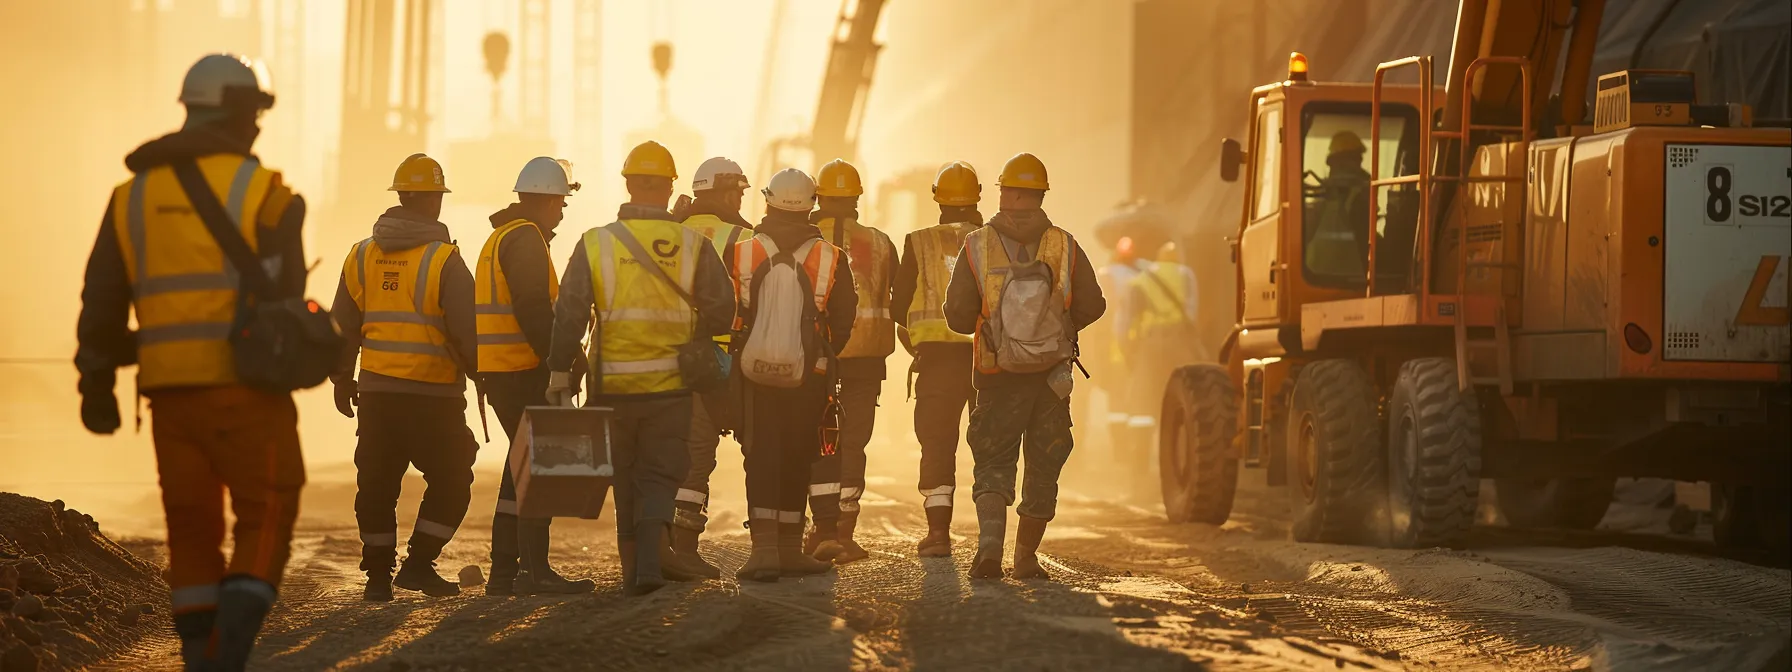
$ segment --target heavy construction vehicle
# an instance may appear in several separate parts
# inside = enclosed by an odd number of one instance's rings
[[[1787,547],[1792,442],[1788,429],[1792,319],[1788,312],[1787,257],[1792,251],[1792,131],[1754,126],[1742,105],[1698,105],[1691,73],[1631,70],[1599,76],[1590,115],[1585,100],[1603,0],[1461,0],[1445,87],[1434,87],[1429,56],[1380,64],[1371,84],[1309,82],[1305,57],[1291,56],[1288,80],[1254,89],[1249,141],[1223,143],[1221,177],[1246,181],[1238,233],[1231,243],[1238,285],[1236,323],[1218,362],[1178,369],[1163,395],[1160,462],[1164,505],[1171,520],[1220,524],[1229,518],[1240,467],[1265,469],[1270,486],[1288,486],[1295,540],[1417,547],[1458,544],[1476,519],[1483,478],[1493,482],[1499,509],[1512,525],[1587,529],[1603,518],[1618,476],[1711,482],[1715,537],[1721,544]],[[1389,74],[1416,70],[1418,85],[1390,85]]]

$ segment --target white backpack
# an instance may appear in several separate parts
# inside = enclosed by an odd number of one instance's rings
[[[998,365],[1002,370],[1014,373],[1031,373],[1045,371],[1073,357],[1073,330],[1070,325],[1062,288],[1055,287],[1055,275],[1047,263],[1031,257],[1025,247],[991,230],[1001,243],[1011,263],[1006,270],[1008,278],[995,302],[995,308],[984,326]]]
[[[814,346],[815,331],[813,324],[818,314],[810,279],[799,266],[820,239],[809,239],[792,253],[781,252],[768,236],[759,236],[769,259],[752,273],[746,306],[751,313],[744,344],[738,356],[742,373],[749,381],[770,387],[787,388],[799,387],[807,375]]]

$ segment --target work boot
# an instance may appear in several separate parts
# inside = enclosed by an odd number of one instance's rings
[[[488,580],[485,585],[485,594],[489,596],[514,596],[514,581],[519,571],[519,549],[518,520],[514,515],[501,513],[494,515],[492,526],[492,542],[490,556],[491,565]]]
[[[515,588],[516,575],[500,576],[494,574],[487,581],[484,587],[484,595],[495,597],[509,597],[517,594]]]
[[[721,572],[718,567],[706,561],[697,550],[701,529],[693,529],[675,523],[671,530],[670,543],[673,552],[678,556],[680,566],[690,571],[700,578],[715,579],[720,577]]]
[[[736,579],[742,581],[777,582],[781,574],[781,567],[779,549],[779,525],[775,519],[753,519],[748,522],[752,549],[748,559],[736,573]]]
[[[256,639],[268,613],[277,596],[275,587],[260,579],[244,575],[234,575],[221,582],[215,625],[216,653],[216,669],[231,671],[244,670]]]
[[[585,593],[595,589],[596,582],[588,579],[570,580],[558,574],[548,563],[548,538],[549,528],[544,521],[530,520],[520,520],[520,532],[518,536],[521,570],[515,579],[513,588],[516,595],[556,595]]]
[[[671,542],[677,528],[673,527],[665,533],[665,541],[659,545],[659,563],[662,576],[669,581],[684,582],[698,581],[707,578],[705,567],[694,554],[688,555],[678,553]]]
[[[392,581],[392,585],[408,590],[419,591],[430,597],[448,597],[458,595],[460,591],[459,585],[443,578],[437,573],[433,560],[424,560],[414,555],[407,558]]]
[[[1048,520],[1023,515],[1018,517],[1017,541],[1013,559],[1012,579],[1037,579],[1050,580],[1050,576],[1044,571],[1037,558],[1037,550],[1045,532]]]
[[[632,595],[644,595],[654,592],[666,585],[668,579],[663,572],[661,561],[669,552],[669,548],[664,545],[663,537],[665,524],[657,521],[643,521],[636,524],[634,546],[635,555],[634,572],[634,581],[625,586],[625,593]]]
[[[631,588],[636,578],[636,554],[637,544],[633,538],[625,539],[618,537],[618,548],[619,562],[623,577],[623,585],[625,592]]]
[[[844,549],[838,541],[838,519],[828,519],[816,518],[813,525],[809,530],[804,540],[803,553],[823,562],[831,562],[841,554]]]
[[[378,602],[389,602],[393,600],[392,583],[392,577],[389,570],[367,572],[367,579],[364,589],[363,601]]]
[[[789,577],[811,575],[823,573],[832,567],[832,563],[819,560],[803,552],[804,526],[802,522],[796,523],[780,523],[778,527],[778,556],[781,575]]]
[[[856,509],[842,512],[838,525],[837,539],[842,551],[833,560],[835,564],[842,565],[868,558],[870,553],[854,540],[854,533],[860,512]]]
[[[1002,578],[1001,560],[1005,531],[1006,503],[1002,496],[992,493],[986,493],[976,497],[974,501],[977,512],[979,524],[978,549],[972,561],[970,574],[974,578]]]
[[[212,647],[217,613],[214,609],[177,614],[173,616],[173,626],[181,642],[180,652],[184,669],[188,672],[208,672],[216,669],[216,660],[207,654]]]
[[[917,554],[921,557],[949,557],[951,553],[950,527],[954,508],[948,506],[924,508],[928,524],[928,534],[918,543]]]

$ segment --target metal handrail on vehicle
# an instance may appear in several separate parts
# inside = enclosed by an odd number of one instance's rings
[[[1516,178],[1510,174],[1510,161],[1504,162],[1501,177],[1471,181],[1469,174],[1473,159],[1471,132],[1519,133],[1520,142],[1528,142],[1532,137],[1532,65],[1524,56],[1478,57],[1465,68],[1459,156],[1460,161],[1458,179],[1462,184],[1496,182],[1510,184],[1522,181],[1522,174]],[[1518,66],[1521,76],[1521,126],[1473,124],[1472,95],[1476,72],[1490,65]],[[1459,388],[1466,391],[1473,383],[1468,360],[1468,272],[1470,265],[1468,250],[1467,216],[1458,219],[1456,226],[1458,254],[1456,293],[1460,298],[1454,314],[1454,340]],[[1499,262],[1475,263],[1477,268],[1491,268],[1498,276],[1494,299],[1494,324],[1497,365],[1497,381],[1502,394],[1512,394],[1512,381],[1505,294],[1507,272],[1517,268],[1517,264],[1503,260]],[[1515,197],[1520,199],[1520,212],[1524,212],[1525,191],[1520,187]]]
[[[1429,169],[1432,151],[1430,112],[1433,108],[1432,58],[1428,56],[1414,56],[1377,64],[1372,87],[1371,112],[1370,168],[1372,176],[1370,183],[1368,203],[1369,211],[1367,236],[1369,241],[1365,296],[1374,297],[1378,250],[1376,226],[1380,213],[1380,187],[1405,184],[1418,184],[1420,205],[1417,249],[1427,249],[1430,218],[1431,173]],[[1419,165],[1418,174],[1380,178],[1381,118],[1382,114],[1384,79],[1387,72],[1404,67],[1416,65],[1419,71],[1420,86]],[[1429,291],[1430,264],[1422,264],[1422,280],[1419,286],[1420,302],[1422,306]]]

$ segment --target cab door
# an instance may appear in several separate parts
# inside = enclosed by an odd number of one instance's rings
[[[1249,167],[1251,171],[1247,190],[1245,227],[1241,234],[1239,259],[1243,293],[1243,323],[1248,326],[1282,323],[1281,309],[1283,288],[1287,281],[1280,257],[1280,233],[1283,207],[1281,169],[1283,157],[1283,101],[1267,99],[1259,105],[1253,124]]]

